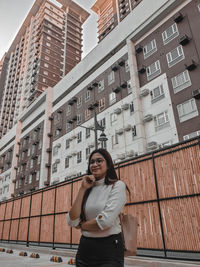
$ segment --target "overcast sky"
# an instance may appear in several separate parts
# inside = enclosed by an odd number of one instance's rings
[[[23,23],[35,0],[0,0],[0,60],[4,54],[9,48],[13,41],[18,31]],[[97,0],[73,0],[87,10],[91,14],[87,21],[84,23],[83,30],[83,57],[94,48],[97,44],[97,16],[94,12],[89,9]],[[56,1],[52,0],[50,1]]]

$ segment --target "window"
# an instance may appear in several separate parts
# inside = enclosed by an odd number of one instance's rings
[[[197,6],[199,13],[200,11],[200,4],[198,4]]]
[[[134,125],[131,130],[132,132],[132,140],[134,140],[134,137],[137,135],[136,130],[136,125]]]
[[[65,148],[68,149],[70,146],[70,139],[68,139],[66,140],[66,144]]]
[[[159,100],[163,98],[164,98],[165,95],[164,94],[163,85],[160,85],[158,86],[151,91],[151,103],[157,102]]]
[[[80,163],[82,160],[82,151],[79,151],[77,154],[77,163]]]
[[[28,181],[30,185],[32,182],[32,174],[30,174],[29,177],[29,181]]]
[[[54,163],[52,166],[52,173],[56,173],[57,171],[57,163]]]
[[[191,99],[181,104],[177,105],[177,108],[180,122],[183,122],[192,118],[198,116],[198,112],[195,100],[194,98]]]
[[[65,168],[68,168],[69,166],[69,157],[66,157],[65,160]]]
[[[57,112],[56,114],[55,112],[55,119],[58,123],[60,121],[61,117],[61,113]]]
[[[78,108],[81,107],[82,103],[82,96],[80,97],[78,97],[77,102],[77,106]]]
[[[160,130],[169,125],[169,119],[167,111],[163,112],[155,116],[154,119],[155,130],[157,131]]]
[[[153,40],[146,45],[145,45],[143,49],[144,59],[148,58],[150,56],[157,51],[156,41],[155,39]]]
[[[77,141],[77,143],[80,143],[82,140],[82,132],[80,132],[82,131],[78,132]]]
[[[46,37],[48,38],[46,39],[51,40],[51,37],[49,36]]]
[[[86,128],[86,138],[89,138],[91,133],[91,130],[88,128]]]
[[[111,113],[110,118],[111,125],[113,125],[116,121],[117,123],[117,114],[113,113]]]
[[[108,85],[112,84],[115,80],[115,75],[114,71],[111,71],[108,75]]]
[[[164,45],[165,45],[175,38],[179,35],[178,29],[176,23],[175,23],[172,25],[162,33],[162,36]]]
[[[99,122],[100,126],[104,127],[105,129],[106,125],[106,122],[105,118],[101,119]]]
[[[34,162],[33,158],[32,160],[31,158],[30,168],[33,168]]]
[[[88,89],[85,94],[85,102],[89,101],[90,99],[90,91]]]
[[[45,60],[49,60],[48,61],[50,60],[49,56],[45,56],[45,58],[44,56]]]
[[[90,153],[90,148],[86,148],[86,159],[89,159]]]
[[[130,71],[129,62],[127,59],[125,62],[125,71],[128,72]]]
[[[178,47],[174,49],[166,55],[169,68],[173,66],[179,62],[184,59],[184,53],[181,45],[179,46]]]
[[[102,111],[105,107],[105,98],[102,98],[99,102],[99,111]]]
[[[104,90],[104,80],[100,80],[102,81],[99,81],[98,86],[98,92],[100,92]]]
[[[49,66],[49,64],[45,63],[44,62],[44,67],[48,68]]]
[[[41,162],[41,155],[38,155],[37,164],[40,164]]]
[[[77,125],[81,124],[82,120],[82,114],[78,114],[77,117]]]
[[[130,104],[130,113],[131,115],[134,111],[134,107],[133,100]]]
[[[51,44],[47,42],[46,41],[46,45],[49,47],[51,47]]]
[[[71,105],[68,105],[67,108],[67,114],[68,116],[71,112]]]
[[[174,92],[175,93],[176,93],[192,85],[190,78],[188,71],[189,70],[185,70],[185,71],[177,75],[171,79],[172,85]]]
[[[40,173],[39,169],[36,173],[36,180],[37,182],[40,178]]]
[[[160,64],[159,60],[155,62],[154,63],[147,67],[147,79],[148,81],[154,78],[160,74],[161,72]]]
[[[43,74],[48,76],[48,72],[47,71],[43,71]]]
[[[86,109],[85,112],[85,120],[89,119],[91,116],[91,111],[88,109]]]
[[[109,94],[109,103],[110,105],[116,102],[116,96],[115,92],[113,92]]]
[[[45,52],[49,54],[50,54],[50,50],[49,49],[45,49]]]
[[[66,123],[66,130],[67,132],[71,130],[71,124],[70,123]]]
[[[118,144],[118,134],[114,133],[116,134],[112,136],[112,147],[117,144]]]
[[[132,93],[131,83],[130,79],[128,82],[127,80],[127,92],[128,94]]]
[[[56,156],[58,153],[58,146],[54,146],[53,149],[53,156]]]

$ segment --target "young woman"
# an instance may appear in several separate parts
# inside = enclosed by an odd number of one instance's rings
[[[115,171],[112,159],[109,153],[104,149],[97,149],[92,152],[89,158],[88,171],[88,175],[84,176],[82,182],[80,189],[71,209],[67,215],[67,221],[70,226],[75,227],[80,227],[82,233],[76,258],[76,267],[124,267],[124,248],[121,233],[121,229],[119,215],[123,208],[126,202],[126,187],[124,183],[119,180]]]

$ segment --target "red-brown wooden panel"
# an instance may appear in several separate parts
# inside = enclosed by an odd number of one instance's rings
[[[3,238],[4,240],[8,240],[10,227],[10,221],[6,221],[4,222],[3,233]]]
[[[199,147],[195,146],[169,154],[160,157],[155,159],[159,193],[161,198],[173,197],[174,196],[186,195],[195,194],[200,192],[200,185],[199,181],[200,173]]]
[[[154,178],[152,160],[145,160],[147,161],[140,162],[136,164],[125,166],[121,168],[120,169],[120,179],[124,181],[127,185],[129,188],[131,192],[131,201],[129,195],[127,195],[127,202],[132,202],[145,201],[149,200],[156,199],[156,192]]]
[[[21,199],[16,199],[18,200],[14,200],[14,202],[13,213],[12,218],[19,218],[20,209]]]
[[[73,183],[73,197],[72,201],[74,202],[74,200],[75,200],[77,195],[82,182],[81,180],[79,181],[77,181]]]
[[[146,248],[159,249],[163,249],[162,242],[161,229],[159,221],[159,216],[158,207],[157,203],[148,203],[146,204],[134,205],[130,206],[126,206],[125,211],[125,213],[129,213],[137,217],[138,223],[139,224],[138,229],[137,247]]]
[[[39,231],[40,221],[40,217],[33,217],[35,218],[30,218],[29,236],[29,241],[32,242],[38,242],[39,240]]]
[[[26,219],[21,219],[19,223],[19,233],[18,240],[23,241],[27,241],[27,237],[28,225],[28,218]]]
[[[79,244],[80,239],[81,235],[81,231],[79,229],[73,228],[72,229],[72,244]]]
[[[53,217],[52,215],[50,216],[44,216],[40,219],[42,220],[41,223],[41,236],[40,241],[43,242],[51,242],[52,244],[53,240]]]
[[[66,218],[66,214],[59,214],[61,215],[56,215],[55,222],[55,243],[70,243],[70,228],[67,223]]]
[[[6,219],[10,219],[11,217],[12,211],[13,201],[11,201],[7,203],[6,212],[5,220]]]
[[[23,197],[22,201],[21,216],[22,217],[27,217],[29,216],[30,204],[30,196],[26,197]]]
[[[56,193],[56,212],[64,212],[69,211],[69,210],[71,206],[71,184],[66,184],[66,185],[58,187]]]
[[[41,205],[42,193],[36,193],[38,194],[33,194],[32,197],[31,212],[31,216],[33,216],[40,215],[41,209]]]
[[[3,220],[1,223],[0,221],[0,240],[2,236],[3,223]]]
[[[50,190],[48,190],[43,192],[43,197],[42,210],[42,214],[50,214],[54,212],[54,206],[55,192],[55,188],[54,188]]]
[[[161,206],[163,222],[165,236],[166,248],[173,250],[183,250],[200,251],[200,223],[199,225],[200,219],[200,197],[192,197],[190,198],[179,199],[164,201],[161,202]]]
[[[10,240],[17,240],[18,225],[19,221],[20,220],[12,220],[11,227],[10,236]]]
[[[0,206],[0,220],[3,220],[4,218],[5,213],[6,203],[2,204]]]

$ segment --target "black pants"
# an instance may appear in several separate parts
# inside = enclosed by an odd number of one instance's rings
[[[124,267],[124,247],[121,235],[121,232],[120,234],[108,236],[109,237],[97,238],[90,238],[82,236],[80,240],[80,242],[78,250],[76,257],[76,267]]]

